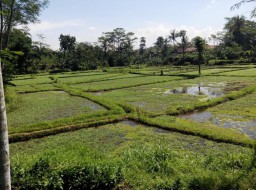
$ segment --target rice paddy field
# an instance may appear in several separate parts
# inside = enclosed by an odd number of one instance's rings
[[[256,189],[256,78],[254,65],[204,67],[199,77],[196,67],[143,67],[139,69],[124,68],[120,69],[108,69],[106,73],[101,70],[52,74],[24,75],[18,76],[12,81],[13,85],[7,87],[7,102],[13,189],[157,189],[161,190],[174,189]]]

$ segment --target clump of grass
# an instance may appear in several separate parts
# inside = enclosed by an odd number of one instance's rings
[[[41,158],[36,162],[29,168],[23,168],[19,166],[12,166],[12,188],[16,190],[49,189],[55,190],[68,189],[93,189],[113,189],[124,180],[123,179],[122,166],[117,164],[110,161],[98,162],[91,160],[81,166],[68,167],[64,168],[57,168],[51,165],[49,159],[44,157],[45,158]]]
[[[6,89],[5,94],[5,98],[7,110],[7,112],[11,112],[18,108],[20,104],[21,99],[20,98],[14,90],[15,89],[7,88]]]

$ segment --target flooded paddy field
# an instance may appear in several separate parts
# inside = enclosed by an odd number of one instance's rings
[[[131,75],[132,77],[116,79],[117,80],[100,81],[96,82],[92,82],[88,84],[83,83],[79,84],[72,85],[73,88],[79,89],[83,91],[93,91],[91,92],[100,91],[105,91],[117,89],[133,87],[134,86],[139,86],[147,84],[155,83],[159,83],[168,81],[182,79],[182,77],[178,77],[160,76],[150,76],[138,77]]]
[[[51,120],[55,120],[59,118],[64,118],[73,116],[106,109],[101,106],[88,100],[79,97],[71,96],[67,93],[63,91],[48,91],[46,92],[42,92],[23,94],[18,95],[20,100],[20,104],[18,108],[12,112],[8,113],[8,121],[11,128],[21,127],[25,125]]]
[[[235,130],[236,130],[247,135],[252,139],[256,139],[256,107],[255,109],[256,101],[256,93],[249,95],[240,99],[225,103],[206,110],[202,112],[197,112],[181,116],[183,118],[189,119],[195,121],[203,123],[210,123],[215,125],[219,127],[228,128]]]
[[[152,113],[163,113],[170,107],[174,108],[177,107],[181,107],[189,105],[193,105],[198,102],[208,101],[209,100],[217,97],[221,97],[229,93],[237,91],[253,84],[255,80],[254,78],[244,78],[241,80],[237,80],[236,78],[222,77],[200,77],[195,79],[177,80],[166,82],[140,86],[138,87],[133,87],[125,89],[115,90],[104,92],[98,92],[97,95],[108,99],[111,101],[117,101],[123,103],[130,104]]]

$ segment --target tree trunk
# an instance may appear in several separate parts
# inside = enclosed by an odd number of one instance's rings
[[[199,75],[201,75],[201,65],[200,61],[198,65],[199,71]]]
[[[8,132],[7,123],[7,119],[5,103],[4,91],[2,74],[2,70],[1,57],[0,58],[0,124],[1,122],[0,129],[0,190],[11,190],[11,182],[10,169],[9,150]],[[3,17],[4,16],[0,15],[0,21],[1,19],[0,27],[1,33],[2,35],[3,29]],[[0,50],[2,50],[2,47],[3,39],[1,35],[0,41]],[[2,1],[0,1],[0,10],[2,13]]]
[[[7,125],[7,120],[5,103],[4,92],[2,76],[1,61],[0,59],[0,120],[1,124],[0,129],[0,189],[3,190],[11,190],[11,184],[10,169],[9,150],[8,132]]]
[[[199,52],[198,57],[199,55],[198,63],[199,75],[201,75],[201,65],[203,58],[202,57],[202,53]]]
[[[185,62],[185,47],[183,45],[182,49],[183,53],[182,51],[183,56],[182,61],[183,59],[183,65]]]

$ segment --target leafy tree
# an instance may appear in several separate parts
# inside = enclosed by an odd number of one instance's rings
[[[26,25],[30,23],[34,23],[39,21],[38,18],[42,10],[47,7],[47,6],[49,2],[48,0],[1,0],[3,7],[3,30],[0,35],[3,35],[3,49],[7,48],[10,38],[10,34],[13,27],[20,25]]]
[[[211,34],[210,41],[213,41],[214,49],[212,51],[212,55],[214,56],[215,60],[215,65],[217,61],[217,59],[218,47],[217,47],[219,44],[221,40],[220,35],[220,33],[216,33],[218,34]]]
[[[225,25],[224,29],[227,31],[225,38],[226,38],[226,43],[233,43],[234,42],[244,47],[245,46],[244,42],[245,43],[244,39],[245,37],[244,32],[242,31],[245,25],[245,17],[243,16],[237,16],[230,18],[226,18],[227,22]],[[228,45],[230,44],[226,44]]]
[[[231,7],[231,11],[232,10],[239,8],[240,8],[241,5],[245,3],[251,2],[255,2],[256,0],[244,0],[240,1],[239,3],[237,3]],[[255,17],[256,15],[256,7],[252,10],[251,15],[251,17]]]
[[[162,52],[160,51],[162,50],[164,46],[165,40],[162,36],[159,36],[157,39],[156,44],[155,42],[155,46],[158,50],[158,52]]]
[[[73,53],[73,56],[71,57],[72,65],[72,70],[80,70],[82,69],[89,70],[97,69],[98,65],[100,65],[100,61],[101,53],[100,53],[97,51],[96,50],[97,47],[95,47],[92,45],[88,43],[78,43]]]
[[[102,36],[98,38],[99,47],[98,45],[98,47],[102,49],[104,53],[103,60],[104,63],[107,62],[107,54],[109,46],[109,40],[106,36]]]
[[[62,67],[64,68],[68,68],[72,67],[69,62],[69,58],[67,57],[71,56],[72,51],[76,50],[75,49],[76,39],[74,36],[66,35],[61,34],[59,38],[60,44],[60,51],[63,52],[63,60]]]
[[[256,22],[248,20],[243,16],[237,16],[230,18],[226,18],[227,22],[224,27],[225,33],[223,40],[224,40],[225,45],[231,47],[235,43],[242,47],[243,50],[246,51],[252,49],[256,44],[256,37],[255,39],[256,33]]]
[[[167,58],[168,50],[168,46],[167,48],[168,41],[169,40],[165,39],[161,36],[160,35],[157,39],[156,44],[155,42],[155,47],[157,51],[157,54],[158,58],[162,59],[163,60],[166,56]]]
[[[139,51],[139,57],[140,55],[139,60],[139,64],[144,62],[145,55],[144,57],[145,53],[146,42],[146,38],[145,37],[141,37],[140,39],[140,43],[139,48],[140,46]],[[139,66],[140,68],[140,65]]]
[[[105,53],[106,52],[109,65],[112,66],[122,66],[126,65],[131,62],[131,58],[134,52],[133,50],[133,46],[134,42],[138,39],[134,37],[134,33],[130,32],[126,33],[126,30],[122,28],[117,28],[110,32],[103,33],[103,36],[99,37],[98,41],[100,44],[100,48],[101,46]]]
[[[205,44],[206,44],[205,40],[200,37],[201,36],[196,36],[196,37],[192,39],[192,41],[197,50],[198,54],[198,63],[199,75],[201,75],[201,64],[202,64],[204,59],[203,57],[203,53],[205,49]]]
[[[76,39],[74,36],[66,35],[61,34],[59,38],[60,44],[60,50],[64,52],[64,55],[67,53],[65,52],[69,52],[75,49]]]
[[[29,33],[19,29],[13,29],[10,35],[9,49],[12,51],[19,51],[23,52],[23,55],[18,57],[13,63],[15,70],[17,74],[22,74],[27,73],[32,66],[31,58],[32,46],[32,40]]]

